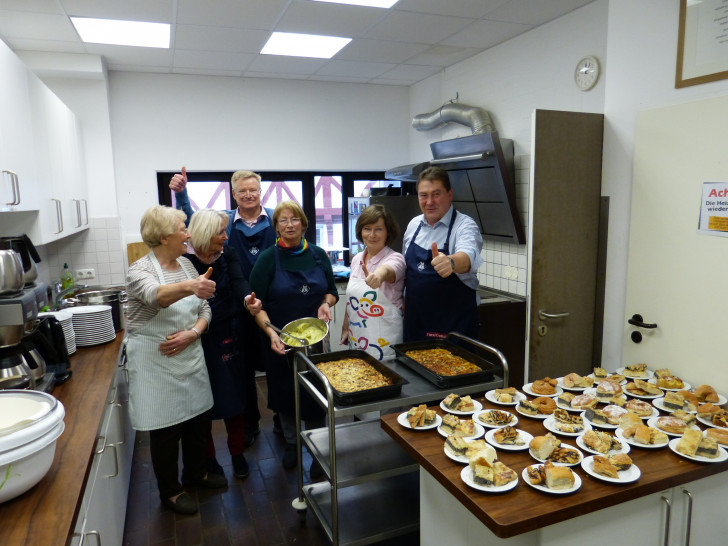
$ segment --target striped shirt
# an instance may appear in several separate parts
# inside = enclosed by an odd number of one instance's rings
[[[127,333],[133,332],[155,316],[161,308],[157,300],[157,292],[160,285],[156,271],[148,254],[132,264],[127,272],[126,287],[128,299],[127,308]],[[185,258],[180,258],[183,267],[174,271],[162,270],[166,284],[172,284],[188,280],[185,270],[192,280],[200,276],[190,261]],[[206,319],[209,325],[212,315],[209,305],[206,300],[201,307],[198,317]]]

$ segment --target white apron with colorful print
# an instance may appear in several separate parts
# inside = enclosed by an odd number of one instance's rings
[[[379,360],[393,357],[396,355],[390,345],[402,343],[402,311],[397,307],[378,289],[374,289],[368,286],[363,278],[351,278],[348,284],[346,294],[346,307],[349,324],[349,349],[362,349]]]

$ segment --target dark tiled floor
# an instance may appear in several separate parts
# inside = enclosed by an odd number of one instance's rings
[[[302,526],[299,513],[291,507],[291,502],[297,495],[296,470],[284,470],[279,462],[284,443],[281,437],[272,433],[272,413],[265,408],[265,379],[259,377],[258,384],[262,431],[254,445],[246,450],[245,455],[250,467],[250,475],[244,480],[234,479],[229,452],[226,447],[224,426],[220,420],[212,423],[218,460],[223,467],[229,482],[228,487],[221,491],[195,491],[200,508],[199,513],[188,516],[178,515],[161,506],[157,487],[149,457],[148,434],[137,433],[123,542],[124,546],[176,546],[201,545],[224,546],[229,545],[254,546],[295,545],[314,546],[331,544],[313,513],[309,510]],[[419,543],[419,537],[410,535],[379,544],[383,545],[413,546]],[[310,465],[310,456],[304,452],[304,480],[308,480],[307,470]]]

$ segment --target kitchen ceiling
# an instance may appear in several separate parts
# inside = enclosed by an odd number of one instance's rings
[[[461,61],[587,4],[595,0],[400,0],[390,9],[371,8],[305,0],[0,0],[0,37],[15,51],[53,52],[98,55],[104,58],[109,70],[242,77],[280,78],[409,86]],[[171,23],[171,48],[167,49],[83,44],[70,21],[69,16],[77,16]],[[330,60],[264,55],[258,53],[273,31],[352,37],[352,41]]]

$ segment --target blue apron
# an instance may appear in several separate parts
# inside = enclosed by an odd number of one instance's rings
[[[442,278],[431,265],[432,257],[431,242],[424,248],[415,244],[422,225],[421,223],[415,232],[405,255],[406,270],[405,293],[405,310],[403,338],[405,342],[418,341],[431,338],[443,338],[452,330],[473,338],[477,338],[479,321],[478,316],[475,290],[465,285],[455,273],[446,278]],[[437,250],[445,255],[449,254],[449,241],[457,212],[454,208],[444,247]]]
[[[262,219],[254,226],[250,227],[242,221],[239,222],[240,226],[234,225],[232,218],[228,225],[227,232],[228,239],[227,246],[231,247],[237,251],[243,273],[246,279],[250,279],[250,274],[258,256],[262,251],[274,245],[276,237],[276,233],[271,221],[272,213],[269,216]]]
[[[306,317],[316,317],[319,308],[328,290],[328,282],[320,258],[313,253],[316,265],[313,269],[302,271],[286,271],[282,269],[279,257],[282,250],[275,247],[275,273],[272,280],[265,308],[272,324],[280,328],[292,321]],[[268,389],[268,406],[271,410],[288,415],[295,415],[295,399],[292,366],[288,359],[296,354],[292,351],[285,356],[269,351],[269,356],[266,360],[266,373]],[[303,388],[300,393],[302,420],[313,420],[324,417],[324,411],[311,397]],[[307,252],[314,252],[311,248]]]
[[[213,269],[211,280],[216,282],[215,294],[207,300],[212,312],[212,318],[208,330],[201,335],[201,340],[213,395],[214,403],[211,414],[211,419],[222,419],[236,416],[243,413],[245,409],[246,380],[243,355],[239,351],[239,341],[241,305],[237,295],[233,293],[233,289],[229,274],[227,259],[223,253],[215,262],[209,265],[202,262],[194,255],[188,256],[198,272],[204,273],[210,265]]]

